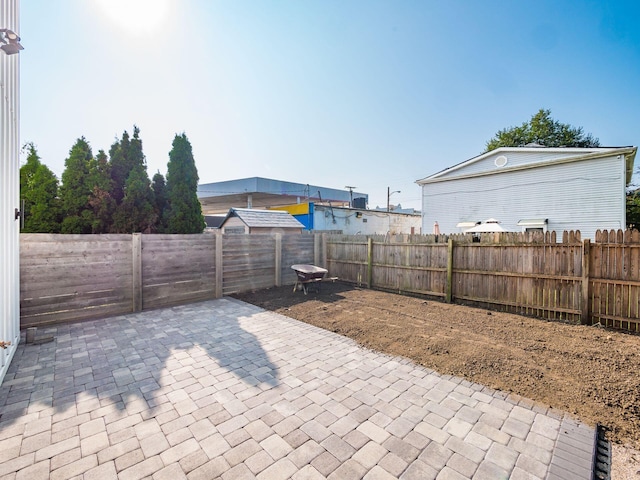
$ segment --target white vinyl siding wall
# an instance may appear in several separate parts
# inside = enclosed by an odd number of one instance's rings
[[[543,155],[537,150],[532,152],[526,152],[515,154],[508,152],[499,152],[480,159],[467,165],[461,165],[460,168],[443,174],[438,178],[454,178],[460,176],[464,171],[464,175],[471,175],[484,172],[497,172],[502,169],[517,167],[530,164],[535,164],[543,162],[575,156],[575,153],[565,153],[555,154],[551,157]],[[509,162],[503,167],[498,167],[494,164],[496,157],[505,156]]]
[[[625,229],[625,157],[621,155],[555,165],[541,164],[532,168],[509,172],[505,170],[478,177],[453,179],[423,185],[423,230],[437,221],[443,233],[456,233],[462,231],[455,226],[462,221],[482,221],[493,217],[500,221],[503,228],[509,231],[522,231],[517,222],[523,219],[548,219],[548,231],[580,230],[583,238],[594,238],[596,229]]]
[[[10,56],[0,51],[0,231],[0,256],[1,260],[0,277],[0,341],[12,342],[8,349],[0,349],[0,384],[4,378],[20,337],[19,298],[19,221],[15,220],[15,208],[19,206],[19,53]],[[0,0],[0,28],[8,28],[19,34],[18,0]]]

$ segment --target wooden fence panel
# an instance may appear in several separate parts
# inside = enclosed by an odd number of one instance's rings
[[[624,232],[620,231],[605,231],[596,233],[596,243],[591,245],[590,287],[592,308],[591,319],[592,323],[614,328],[623,329],[635,332],[640,332],[640,232],[634,230]]]
[[[275,236],[268,234],[261,234],[241,235],[223,235],[223,295],[271,287],[275,285],[275,253],[276,243]]]
[[[314,235],[283,235],[277,244],[273,235],[139,235],[68,235],[22,234],[21,239],[21,327],[34,326],[65,321],[98,318],[121,313],[180,304],[214,298],[218,295],[274,286],[279,276],[287,283],[295,283],[295,275],[289,266],[295,263],[313,263],[315,244]],[[280,272],[276,272],[276,258],[280,259]],[[276,244],[281,246],[280,252],[276,252]]]
[[[164,307],[215,298],[215,236],[211,234],[187,235],[142,235],[142,308],[146,309]]]
[[[559,244],[539,241],[535,243],[524,244],[512,243],[508,244],[478,243],[456,244],[454,249],[452,286],[454,299],[497,308],[516,313],[574,321],[579,320],[581,313],[581,243]],[[539,239],[549,238],[540,236]]]
[[[372,283],[376,288],[409,293],[414,293],[444,297],[446,289],[447,261],[447,244],[435,243],[415,243],[415,238],[409,243],[373,243],[372,274]]]
[[[132,266],[131,249],[132,241],[130,235],[76,235],[22,234],[20,258],[21,290],[21,327],[44,325],[57,322],[89,318],[97,318],[131,311],[132,299]]]
[[[359,284],[357,285],[366,284],[367,280],[367,239],[361,236],[351,237],[352,241],[342,240],[343,236],[327,235],[326,246],[327,256],[326,260],[327,268],[330,274],[339,278],[344,281]]]
[[[434,296],[444,297],[446,293],[447,281],[447,271],[448,249],[447,243],[434,243],[432,244],[424,244],[410,245],[408,248],[409,251],[407,261],[402,265],[406,269],[412,262],[417,268],[417,272],[412,272],[412,277],[408,280],[416,286],[411,290],[414,293],[422,293]]]
[[[284,235],[282,238],[282,254],[281,277],[283,285],[293,285],[296,281],[296,275],[291,266],[297,264],[314,264],[314,235]]]

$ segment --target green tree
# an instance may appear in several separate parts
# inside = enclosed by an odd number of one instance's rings
[[[160,233],[165,233],[165,226],[163,222],[164,213],[168,206],[166,187],[166,183],[162,174],[158,171],[153,177],[152,182],[152,189],[154,193],[155,207],[155,212],[157,216],[157,221],[155,230]]]
[[[20,169],[20,184],[21,198],[24,202],[24,227],[22,231],[28,233],[56,233],[60,231],[60,226],[58,190],[58,180],[51,170],[41,162],[34,144],[30,142],[23,147],[28,151],[27,161]]]
[[[165,211],[165,223],[167,233],[181,233],[185,234],[200,233],[204,230],[205,224],[200,203],[197,196],[198,174],[192,152],[192,147],[185,133],[175,136],[169,156],[166,184],[168,207]]]
[[[635,189],[629,190],[626,195],[626,216],[627,228],[634,229],[640,229],[640,189],[636,188]]]
[[[151,233],[155,227],[157,216],[155,212],[153,193],[150,186],[150,182],[145,167],[141,165],[137,165],[130,173],[125,184],[124,195],[122,202],[118,207],[114,216],[113,230],[118,233],[133,233],[138,232],[147,233]]]
[[[100,150],[94,160],[91,161],[89,167],[89,184],[93,186],[88,201],[93,213],[92,226],[92,233],[107,233],[111,231],[113,222],[113,216],[116,207],[116,203],[111,194],[113,182],[111,178],[111,166],[105,152]]]
[[[126,181],[129,174],[133,167],[130,157],[130,138],[128,132],[124,131],[121,140],[114,142],[109,151],[110,162],[111,168],[110,172],[112,180],[111,191],[111,197],[115,200],[117,204],[121,203],[124,196],[124,190]]]
[[[88,199],[92,193],[94,186],[91,181],[90,169],[93,159],[91,148],[85,138],[81,137],[76,142],[70,151],[69,156],[65,161],[65,169],[62,175],[62,184],[59,189],[62,215],[61,233],[92,233],[93,211]]]
[[[521,126],[506,128],[497,132],[493,138],[486,143],[486,152],[502,147],[515,147],[524,146],[531,143],[542,145],[546,147],[600,147],[599,140],[590,134],[585,134],[582,127],[576,127],[551,119],[551,110],[540,109],[528,122],[524,122]]]
[[[155,223],[158,217],[155,212],[155,203],[146,168],[146,164],[138,127],[134,126],[133,136],[129,137],[128,132],[124,132],[120,141],[113,144],[110,150],[111,156],[111,175],[112,183],[111,196],[117,204],[113,218],[112,231],[116,233],[150,232],[156,229]]]

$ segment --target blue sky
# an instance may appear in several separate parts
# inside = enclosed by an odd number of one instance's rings
[[[550,109],[555,120],[585,128],[607,146],[640,144],[640,28],[640,1],[504,1],[248,0],[21,0],[21,134],[21,142],[34,142],[43,161],[60,177],[69,151],[77,138],[84,135],[96,154],[135,125],[139,126],[150,177],[158,170],[164,175],[174,134],[185,132],[191,141],[201,183],[257,176],[341,189],[348,185],[369,194],[369,207],[386,206],[387,186],[394,192],[392,203],[420,209],[420,189],[414,181],[482,153],[486,143],[499,129],[523,123],[541,108]]]

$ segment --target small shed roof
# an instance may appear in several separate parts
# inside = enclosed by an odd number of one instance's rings
[[[256,227],[265,228],[296,228],[301,229],[305,226],[297,220],[289,213],[285,211],[273,210],[245,209],[241,208],[231,208],[225,219],[224,224],[229,217],[238,217],[250,228]]]

